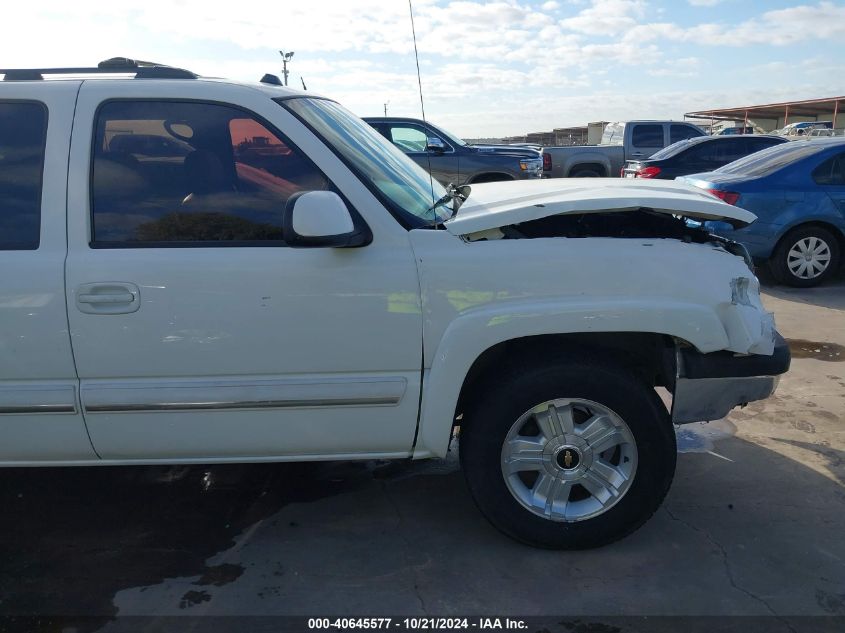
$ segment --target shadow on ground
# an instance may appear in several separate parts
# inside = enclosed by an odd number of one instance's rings
[[[845,310],[845,273],[845,269],[840,270],[839,274],[830,281],[816,287],[808,288],[798,288],[777,284],[764,267],[758,267],[757,274],[760,280],[763,292],[778,299],[838,310]]]
[[[841,531],[845,507],[842,452],[810,443],[783,443],[789,457],[735,437],[717,443],[717,453],[680,454],[677,479],[664,506],[642,530],[612,546],[585,552],[549,552],[518,545],[493,530],[476,511],[455,465],[334,463],[163,468],[9,469],[0,472],[0,616],[58,616],[57,632],[78,616],[116,616],[116,595],[121,592],[121,614],[283,615],[288,614],[465,614],[469,613],[591,615],[845,615],[845,543]],[[829,460],[828,473],[806,465],[814,450]],[[101,625],[79,618],[76,630],[94,630]]]

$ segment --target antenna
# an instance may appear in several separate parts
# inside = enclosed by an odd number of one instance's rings
[[[302,85],[304,91],[307,91],[307,88],[303,78],[300,75],[300,78]]]
[[[387,117],[388,113],[388,106],[390,102],[389,100],[383,104],[384,108],[384,116]]]
[[[427,132],[427,123],[425,115],[423,95],[421,81],[417,44],[415,31],[413,7],[412,6],[412,0],[408,0],[414,46],[414,50],[419,90],[421,106],[422,118],[425,125],[426,123],[426,134]],[[433,178],[431,174],[431,167],[430,154],[426,150],[426,155],[427,159],[431,193],[432,197],[432,204],[436,205],[436,200],[433,187]]]

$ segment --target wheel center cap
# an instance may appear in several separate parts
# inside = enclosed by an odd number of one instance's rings
[[[572,446],[562,446],[555,456],[555,461],[560,468],[567,471],[575,470],[581,462],[581,455],[579,450]]]

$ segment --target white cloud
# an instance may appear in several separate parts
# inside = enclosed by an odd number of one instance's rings
[[[697,6],[710,7],[717,5],[725,0],[688,0],[688,3],[693,6]]]
[[[825,0],[815,5],[804,5],[764,12],[759,16],[734,25],[719,23],[706,23],[686,28],[670,23],[639,24],[626,32],[625,39],[632,41],[646,41],[661,38],[694,43],[709,46],[735,46],[766,45],[783,46],[811,40],[836,40],[845,37],[845,5],[836,5]]]
[[[566,29],[590,35],[611,36],[620,34],[637,24],[637,19],[644,14],[645,4],[644,0],[593,0],[592,5],[572,17],[561,20],[560,25]]]

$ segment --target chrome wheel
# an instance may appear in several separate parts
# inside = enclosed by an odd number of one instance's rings
[[[824,273],[830,264],[831,258],[831,248],[824,240],[814,236],[808,236],[797,241],[788,251],[786,261],[787,266],[791,274],[800,279],[813,279]]]
[[[579,399],[558,399],[542,403],[526,412],[512,425],[505,439],[501,454],[501,468],[508,490],[519,503],[536,515],[556,522],[572,522],[585,520],[606,512],[624,496],[633,481],[637,467],[637,448],[632,432],[622,419],[611,410],[595,402]]]

